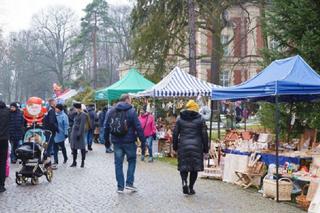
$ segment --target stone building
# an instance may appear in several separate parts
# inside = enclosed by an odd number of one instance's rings
[[[228,43],[230,44],[224,46],[223,51],[223,58],[221,62],[220,79],[220,84],[224,86],[228,86],[241,83],[256,75],[261,69],[259,62],[261,59],[259,50],[264,47],[264,43],[260,21],[261,12],[259,7],[250,3],[243,5],[243,7],[237,6],[228,9],[226,15],[231,24],[221,31],[221,40],[222,44]],[[211,77],[210,64],[210,56],[212,48],[211,41],[211,35],[206,31],[202,30],[198,30],[196,34],[197,56],[207,55],[207,57],[203,57],[197,61],[197,77],[204,80],[209,81]],[[121,78],[131,66],[134,66],[134,62],[124,62],[119,68],[119,74]],[[176,65],[182,68],[183,70],[188,71],[188,61],[178,59],[175,65],[169,65],[172,67]],[[186,48],[185,53],[188,54],[188,48]],[[144,70],[140,68],[140,70],[143,74]]]

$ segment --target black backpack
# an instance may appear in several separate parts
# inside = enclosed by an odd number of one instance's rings
[[[116,109],[111,115],[109,119],[110,119],[109,121],[110,133],[115,136],[120,137],[124,137],[128,132],[128,120],[127,111],[122,110],[118,110]]]

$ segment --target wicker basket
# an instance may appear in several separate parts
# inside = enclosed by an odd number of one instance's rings
[[[296,201],[299,206],[300,207],[305,210],[307,211],[310,205],[311,201],[309,201],[307,200],[307,196],[303,193],[306,191],[306,187],[310,187],[309,186],[308,184],[304,186],[301,192],[301,195],[300,195],[296,197]]]
[[[292,181],[290,179],[286,178],[283,178],[279,179],[279,201],[290,201],[291,199],[291,194],[293,187]],[[263,182],[263,196],[266,197],[276,198],[276,180],[264,179]]]

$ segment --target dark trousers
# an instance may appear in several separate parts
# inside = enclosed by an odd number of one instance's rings
[[[53,152],[53,147],[55,142],[54,141],[55,134],[52,134],[52,135],[49,140],[49,135],[50,134],[46,133],[46,138],[48,142],[48,145],[46,150],[44,154],[45,159],[48,157],[50,157],[52,152]]]
[[[73,161],[76,161],[77,159],[77,149],[72,149]],[[83,161],[85,160],[86,153],[86,150],[85,149],[81,149],[82,162]]]
[[[58,157],[59,147],[60,147],[63,154],[64,159],[66,162],[67,158],[67,154],[65,146],[65,141],[64,141],[57,143],[55,141],[54,146],[54,162],[58,164]]]
[[[6,164],[7,160],[8,146],[8,140],[0,140],[0,187],[4,187],[6,175]]]
[[[10,154],[11,161],[16,161],[17,159],[17,157],[15,153],[16,149],[22,144],[22,140],[12,140],[10,141],[11,147],[11,156]]]
[[[190,172],[190,174],[189,179],[190,177],[189,184],[190,188],[194,188],[193,187],[197,179],[198,173],[199,172]],[[188,179],[189,172],[180,172],[181,178],[183,182],[187,182],[187,177]]]

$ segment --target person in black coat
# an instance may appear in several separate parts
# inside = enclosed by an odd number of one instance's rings
[[[57,132],[59,132],[58,126],[58,122],[56,116],[55,109],[56,105],[56,101],[54,99],[50,99],[49,102],[49,108],[47,113],[45,117],[44,118],[44,123],[43,121],[44,127],[44,129],[51,131],[52,134],[50,138],[46,152],[45,157],[49,157],[53,151],[54,139]],[[49,138],[49,136],[46,132],[47,138]]]
[[[176,124],[173,135],[173,149],[177,152],[178,156],[178,169],[180,173],[182,180],[183,189],[183,193],[191,195],[195,194],[194,187],[199,171],[204,171],[204,165],[203,161],[204,157],[204,153],[208,153],[208,136],[207,127],[205,121],[198,112],[199,108],[198,104],[191,100],[186,104],[186,110],[182,111],[176,122]],[[190,172],[190,178],[189,187],[187,179]]]
[[[9,130],[10,111],[9,110],[6,106],[4,102],[0,101],[0,149],[0,193],[6,191],[5,186],[6,170],[6,166],[8,150]]]
[[[15,151],[22,143],[24,132],[24,120],[23,115],[19,108],[18,107],[17,103],[11,103],[10,106],[10,114],[9,131],[11,147],[11,153],[10,157],[11,159],[11,163],[16,163],[16,158]]]

